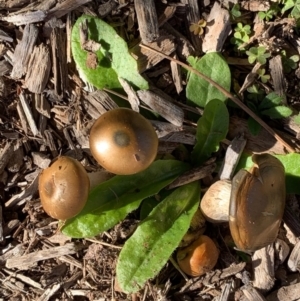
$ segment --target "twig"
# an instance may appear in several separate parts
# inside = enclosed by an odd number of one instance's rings
[[[217,83],[211,79],[194,68],[180,61],[162,53],[157,50],[145,45],[141,44],[140,45],[141,47],[157,53],[159,54],[166,59],[175,62],[187,70],[195,74],[201,78],[205,80],[216,88],[221,92],[227,97],[229,98],[236,104],[256,121],[270,133],[274,138],[285,146],[288,151],[292,153],[295,152],[295,148],[291,146],[284,140],[267,124],[261,119],[243,103],[242,104],[241,100],[236,97],[229,92]]]

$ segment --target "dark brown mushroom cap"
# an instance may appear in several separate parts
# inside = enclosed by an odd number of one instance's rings
[[[285,172],[282,163],[274,156],[266,154],[254,155],[252,159],[255,164],[253,168],[249,172],[245,170],[240,170],[232,180],[232,185],[229,214],[229,223],[231,234],[238,249],[246,251],[254,251],[266,246],[275,241],[277,235],[284,211],[286,194],[285,181]]]
[[[42,172],[39,177],[39,192],[42,205],[46,213],[53,218],[61,220],[65,220],[75,216],[82,210],[87,200],[89,191],[90,184],[88,176],[83,166],[75,159],[65,156],[61,156],[49,167]]]
[[[147,168],[154,160],[157,154],[158,140],[156,133],[151,123],[140,114],[132,110],[125,108],[118,108],[107,112],[99,117],[94,124],[90,133],[90,149],[93,156],[100,165],[109,171],[116,174],[123,175],[135,174]]]

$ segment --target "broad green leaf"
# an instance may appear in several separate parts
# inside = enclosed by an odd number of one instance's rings
[[[249,117],[247,121],[247,124],[250,132],[253,136],[257,136],[259,133],[261,129],[261,125],[254,119],[251,117]]]
[[[299,194],[300,194],[300,154],[294,153],[290,153],[292,154],[282,155],[273,155],[276,157],[281,161],[284,166],[285,170],[286,178],[286,192],[292,194],[292,193]],[[244,153],[241,157],[238,166],[236,170],[238,171],[242,168],[246,169],[250,169],[253,165],[253,162],[251,158],[251,155],[247,154]]]
[[[75,217],[66,221],[62,229],[63,233],[71,237],[78,238],[94,236],[112,227],[125,218],[127,214],[139,207],[142,200],[159,192],[164,187],[170,183],[178,176],[189,169],[189,165],[175,160],[159,160],[152,163],[146,170],[134,175],[122,176],[116,176],[109,180],[100,184],[91,191],[84,209]]]
[[[299,19],[300,17],[300,0],[296,0],[295,5],[291,12],[291,16],[295,18],[295,19]]]
[[[266,96],[259,105],[258,110],[268,109],[278,105],[282,104],[283,97],[278,95],[274,92],[272,92],[267,95]]]
[[[188,230],[191,220],[199,205],[200,195],[200,186],[198,182],[195,182],[182,186],[174,191],[155,207],[146,219],[142,221],[135,232],[126,242],[120,253],[117,266],[117,276],[118,282],[122,290],[127,293],[131,293],[140,290],[148,279],[155,277],[168,260],[172,253],[178,246],[182,238]]]
[[[222,101],[214,99],[209,102],[206,106],[204,110],[203,115],[198,121],[197,125],[196,144],[192,152],[192,160],[196,165],[200,165],[211,156],[212,153],[217,151],[221,140],[225,139],[228,131],[229,125],[229,114],[226,105]]]
[[[204,74],[229,91],[231,83],[231,77],[230,70],[227,63],[221,54],[216,52],[212,52],[204,55],[199,61],[192,57],[189,57],[188,60],[192,67],[196,69],[200,72]],[[199,77],[193,73],[190,73],[186,90],[187,99],[190,104],[192,103],[201,107],[205,107],[208,102],[213,99],[218,99],[224,101],[228,98],[216,88],[203,79]]]
[[[281,12],[282,14],[288,10],[294,7],[295,3],[295,0],[286,0],[285,2],[284,0],[284,5],[282,9],[281,8]]]
[[[289,117],[292,113],[293,112],[289,107],[283,106],[274,106],[276,107],[270,108],[266,110],[261,111],[261,114],[269,116],[272,119],[277,119]]]
[[[148,83],[138,72],[136,60],[129,54],[127,44],[116,32],[112,27],[100,19],[90,16],[84,15],[78,19],[74,25],[71,36],[71,42],[72,52],[77,68],[82,79],[100,89],[105,88],[109,88],[111,89],[122,88],[118,80],[118,76],[124,78],[132,85],[140,89],[148,89]],[[96,68],[88,67],[87,60],[88,52],[82,49],[80,42],[80,25],[87,21],[88,33],[88,39],[101,44],[100,50],[96,51],[97,59],[97,64]]]

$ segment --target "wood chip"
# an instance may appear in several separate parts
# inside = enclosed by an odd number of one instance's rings
[[[250,284],[243,286],[241,289],[246,297],[247,297],[247,300],[251,301],[255,300],[256,301],[266,301],[266,300],[261,293]]]
[[[28,63],[28,65],[24,84],[28,89],[30,91],[34,93],[42,93],[46,86],[49,78],[51,67],[50,58],[50,54],[47,45],[42,44],[36,47],[35,47]]]
[[[300,269],[300,241],[298,241],[296,245],[294,247],[291,253],[287,264],[289,269],[294,272],[298,271],[299,273]]]
[[[286,95],[285,97],[286,91],[286,84],[284,75],[283,70],[281,55],[274,56],[276,57],[270,59],[269,62],[270,74],[273,81],[274,90],[278,95],[283,97],[283,103],[286,104]]]
[[[24,266],[28,267],[37,262],[43,260],[45,260],[58,257],[77,253],[77,252],[85,247],[81,244],[69,243],[63,246],[48,248],[50,249],[41,250],[28,254],[21,256],[17,256],[13,258],[11,258],[7,260],[5,265],[8,269],[17,268],[21,269],[23,265]]]
[[[38,189],[38,175],[36,175],[35,179],[30,183],[28,187],[21,192],[17,194],[14,194],[7,202],[6,200],[5,207],[7,208],[11,208],[15,206],[20,206],[25,203],[28,199],[30,199],[37,193]]]
[[[266,299],[268,301],[295,301],[300,300],[299,294],[300,290],[300,283],[296,283],[288,286],[284,286],[268,295]]]
[[[214,2],[213,7],[207,20],[207,24],[205,32],[205,37],[203,42],[202,49],[205,52],[221,52],[223,48],[224,43],[231,31],[231,24],[229,11],[222,8],[218,2]]]
[[[202,41],[199,35],[196,35],[189,30],[190,25],[194,24],[193,23],[197,24],[201,18],[200,9],[198,0],[181,0],[181,3],[185,4],[185,15],[187,26],[187,32],[192,44],[196,50],[196,51],[200,52],[202,49]]]
[[[10,15],[6,17],[0,17],[0,21],[1,20],[12,23],[18,26],[23,25],[25,25],[33,23],[40,22],[46,19],[46,12],[38,10],[38,11],[27,12],[25,13],[14,15]]]
[[[53,18],[60,18],[70,12],[87,3],[91,2],[91,0],[67,0],[60,2],[61,1],[57,2],[57,3],[55,7],[50,9],[47,15],[46,20],[49,20]]]
[[[248,127],[247,120],[240,118],[236,116],[232,116],[230,119],[229,131],[228,135],[228,139],[232,139],[238,135],[244,133],[244,137],[247,139],[247,143],[245,149],[250,152],[263,153],[286,154],[286,151],[282,144],[280,143],[264,129],[261,129],[257,136],[253,136],[250,132]],[[277,131],[279,132],[282,138],[283,136],[286,140],[291,142],[293,140],[285,133]]]
[[[135,46],[130,49],[130,52],[133,57],[137,60],[138,68],[139,72],[142,73],[147,70],[151,68],[163,60],[163,57],[152,51],[147,50],[149,49],[141,48],[138,43]],[[147,45],[163,53],[168,55],[174,52],[176,48],[174,42],[174,37],[170,35],[164,35],[162,34],[155,42],[149,43]]]
[[[176,126],[182,126],[184,117],[184,113],[182,109],[173,103],[167,101],[155,93],[151,91],[139,90],[137,93],[141,101],[149,106],[153,111],[158,113],[159,114],[164,118]]]
[[[28,64],[35,45],[37,40],[38,34],[38,29],[35,25],[31,24],[25,26],[22,39],[20,43],[16,46],[13,57],[13,67],[11,75],[12,78],[18,79],[22,77],[25,73],[27,70]]]
[[[219,171],[219,176],[220,180],[228,180],[232,179],[234,173],[237,165],[239,162],[240,157],[242,154],[247,142],[243,135],[242,135],[235,137],[230,144],[226,151],[225,157],[223,161],[222,165]]]
[[[28,95],[23,91],[21,91],[21,92],[19,95],[20,103],[24,112],[25,116],[33,135],[36,136],[40,134],[37,128],[35,121],[33,117],[32,111],[27,100]]]
[[[50,40],[52,52],[52,69],[54,77],[54,89],[57,95],[62,97],[65,92],[66,88],[68,85],[68,73],[67,64],[66,49],[67,51],[66,44],[66,34],[64,30],[59,28],[54,28],[50,36]]]
[[[139,28],[139,32],[143,43],[147,44],[152,42],[156,40],[159,36],[159,32],[158,21],[155,5],[155,1],[153,0],[148,0],[147,3],[145,1],[141,0],[135,0],[134,2]]]
[[[46,301],[50,300],[50,299],[54,294],[58,292],[62,285],[61,283],[57,283],[59,284],[55,284],[45,290],[45,292],[36,300],[39,301]]]
[[[215,169],[217,164],[213,163],[211,164],[194,168],[180,176],[170,184],[167,187],[167,189],[171,189],[202,179],[211,175]]]
[[[133,111],[139,112],[139,109],[140,101],[135,91],[129,84],[125,79],[119,77],[119,81],[121,84],[124,90],[128,96],[128,100]]]
[[[176,90],[177,93],[180,94],[182,92],[183,88],[182,80],[181,71],[182,70],[178,64],[173,61],[170,62],[172,77]],[[176,54],[172,56],[174,59],[178,59],[177,55]]]
[[[270,290],[274,285],[275,282],[274,261],[275,260],[274,255],[275,252],[273,244],[271,244],[259,250],[255,251],[252,257],[252,264],[254,272],[254,279],[253,286],[261,291],[266,292]]]

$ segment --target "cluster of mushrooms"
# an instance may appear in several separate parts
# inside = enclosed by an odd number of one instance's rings
[[[271,155],[253,155],[254,166],[250,171],[240,170],[231,181],[222,180],[213,184],[205,194],[200,203],[201,210],[207,220],[212,223],[229,221],[230,230],[237,248],[243,251],[253,251],[272,243],[276,238],[283,214],[285,202],[285,175],[284,168],[280,161]],[[90,134],[90,150],[96,161],[109,172],[121,175],[135,174],[147,168],[156,159],[158,144],[158,139],[154,129],[150,122],[137,112],[124,108],[119,108],[107,112],[99,117],[92,127]],[[55,219],[66,220],[75,216],[82,210],[87,200],[90,187],[90,182],[86,171],[82,165],[76,160],[66,156],[61,156],[39,175],[39,192],[42,205],[46,213]],[[212,239],[205,235],[201,235],[186,247],[178,249],[177,256],[178,263],[182,270],[189,275],[194,276],[202,275],[214,267],[218,259],[219,251]]]

